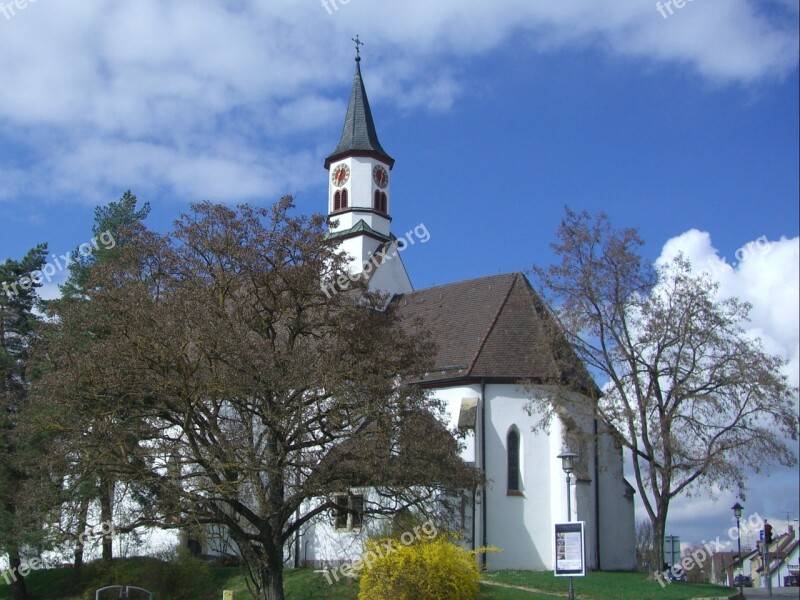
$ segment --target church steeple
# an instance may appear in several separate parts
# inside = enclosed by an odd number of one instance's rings
[[[328,202],[329,227],[328,236],[339,240],[340,247],[350,258],[351,272],[369,275],[370,289],[394,294],[410,291],[412,286],[402,260],[398,254],[405,246],[400,246],[390,231],[391,183],[390,172],[395,162],[380,145],[361,72],[360,41],[356,36],[355,74],[342,134],[336,149],[325,159],[325,168],[330,171]]]
[[[361,71],[360,40],[356,37],[355,73],[346,116],[340,140],[336,148],[325,160],[325,168],[330,170],[328,212],[333,223],[328,235],[344,238],[358,238],[355,242],[361,243],[360,250],[352,252],[355,260],[363,262],[378,245],[391,239],[390,224],[390,171],[395,163],[379,142]]]
[[[379,142],[374,122],[362,77],[360,66],[361,57],[357,55],[355,73],[347,112],[340,140],[336,148],[325,160],[325,168],[329,168],[332,163],[346,156],[369,156],[380,159],[391,168],[395,161],[388,155]]]

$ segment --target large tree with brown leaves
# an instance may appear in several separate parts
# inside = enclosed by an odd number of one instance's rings
[[[64,304],[45,350],[53,369],[40,385],[41,398],[67,399],[63,429],[65,444],[83,443],[68,434],[81,431],[84,414],[96,423],[114,422],[114,429],[91,436],[106,443],[107,468],[149,490],[152,509],[148,521],[165,527],[217,525],[226,528],[248,568],[253,591],[259,600],[283,599],[282,576],[285,548],[302,525],[334,508],[336,493],[346,493],[352,484],[370,485],[395,500],[394,509],[424,501],[443,490],[472,484],[471,472],[459,460],[456,442],[441,425],[427,418],[442,408],[419,388],[405,386],[403,380],[424,370],[430,347],[424,336],[381,309],[384,301],[355,284],[349,292],[326,296],[321,283],[346,275],[347,260],[324,234],[324,217],[295,217],[290,197],[267,209],[200,204],[179,219],[169,235],[158,235],[139,227],[129,233],[129,242],[110,260],[93,267],[85,288],[88,302]],[[386,510],[378,502],[365,510]],[[95,419],[99,412],[114,419]]]

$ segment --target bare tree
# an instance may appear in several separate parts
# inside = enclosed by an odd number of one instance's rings
[[[797,440],[798,420],[796,409],[797,389],[790,386],[782,372],[785,361],[764,351],[760,342],[744,333],[750,306],[736,298],[718,299],[718,286],[705,276],[693,276],[689,262],[683,257],[653,268],[638,254],[643,242],[635,229],[614,230],[605,215],[576,214],[568,209],[558,232],[558,242],[552,246],[560,262],[546,269],[534,268],[544,295],[555,308],[554,315],[575,353],[599,380],[604,393],[596,399],[596,417],[629,454],[637,488],[654,530],[653,566],[663,565],[663,541],[670,502],[679,495],[718,489],[736,489],[743,495],[748,472],[761,470],[769,461],[791,466],[797,461],[789,440]]]
[[[649,519],[641,519],[636,522],[635,533],[636,555],[636,565],[637,571],[644,572],[650,572],[652,567],[653,541],[653,529],[652,524]]]
[[[705,546],[698,544],[693,544],[684,550],[682,556],[689,559],[688,566],[685,570],[686,580],[690,583],[711,583],[713,572],[713,563],[712,556]]]
[[[336,495],[348,493],[353,486],[371,486],[394,503],[376,502],[363,508],[367,512],[392,511],[423,502],[448,489],[471,486],[474,472],[461,462],[456,441],[434,417],[443,408],[420,388],[403,385],[403,376],[419,374],[426,366],[431,347],[423,335],[381,309],[383,300],[354,283],[352,291],[327,296],[321,283],[347,276],[347,260],[324,235],[324,217],[295,217],[288,197],[269,210],[241,206],[237,210],[205,203],[179,219],[169,237],[154,234],[138,226],[113,261],[103,261],[92,269],[86,291],[90,301],[64,305],[46,350],[54,369],[42,383],[41,398],[65,398],[76,403],[67,409],[75,432],[84,431],[83,414],[96,424],[115,422],[107,432],[93,432],[92,440],[102,439],[109,452],[88,454],[109,457],[110,464],[101,466],[149,491],[150,522],[164,527],[223,526],[230,535],[249,570],[252,591],[259,600],[282,599],[284,549],[301,527],[336,507]]]

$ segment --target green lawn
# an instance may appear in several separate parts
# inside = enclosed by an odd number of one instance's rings
[[[94,563],[85,567],[84,577],[77,583],[71,569],[58,569],[34,572],[25,578],[32,600],[93,600],[95,589],[111,584],[134,585],[153,591],[156,600],[221,600],[223,590],[233,590],[235,600],[252,600],[240,568],[210,567],[195,563],[171,565],[152,559],[141,558],[125,560],[115,560],[112,567],[103,569],[100,563]],[[285,575],[285,589],[288,600],[357,600],[358,583],[348,579],[329,585],[323,576],[308,570],[286,570]],[[0,577],[0,600],[10,600],[12,588]]]
[[[728,588],[703,584],[672,583],[662,587],[658,582],[648,581],[646,574],[633,573],[589,572],[586,577],[574,578],[576,597],[594,600],[688,600],[693,598],[714,597],[727,597],[736,592]],[[486,572],[484,579],[549,592],[565,593],[568,589],[568,578],[555,578],[551,572],[509,571]]]
[[[191,561],[169,565],[156,559],[145,559],[116,560],[111,567],[103,567],[98,563],[87,565],[82,582],[76,582],[71,569],[59,569],[32,573],[26,579],[33,600],[93,600],[96,588],[113,583],[142,586],[153,591],[157,600],[220,600],[224,589],[234,590],[234,600],[251,600],[241,571],[237,568],[209,567]],[[589,573],[587,577],[575,579],[576,596],[581,600],[688,600],[694,598],[731,595],[731,590],[714,586],[691,584],[672,584],[663,588],[658,583],[648,582],[645,575],[632,573]],[[482,584],[479,600],[553,600],[566,595],[567,579],[556,578],[549,572],[500,571],[486,573],[484,580],[534,589],[540,592],[511,589]],[[358,583],[347,578],[330,586],[324,577],[309,570],[287,570],[284,575],[287,600],[358,600]],[[11,600],[11,588],[0,577],[0,600]]]

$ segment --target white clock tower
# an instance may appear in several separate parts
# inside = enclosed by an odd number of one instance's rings
[[[341,138],[336,148],[325,160],[325,167],[329,172],[328,214],[330,222],[329,236],[341,240],[341,248],[352,257],[351,270],[355,273],[364,271],[364,265],[379,255],[389,245],[393,247],[384,255],[370,280],[370,288],[395,293],[409,292],[412,288],[390,229],[391,185],[390,174],[394,161],[382,147],[378,138],[363,81],[360,66],[361,57],[357,54],[354,80]],[[391,266],[387,256],[396,264]]]

